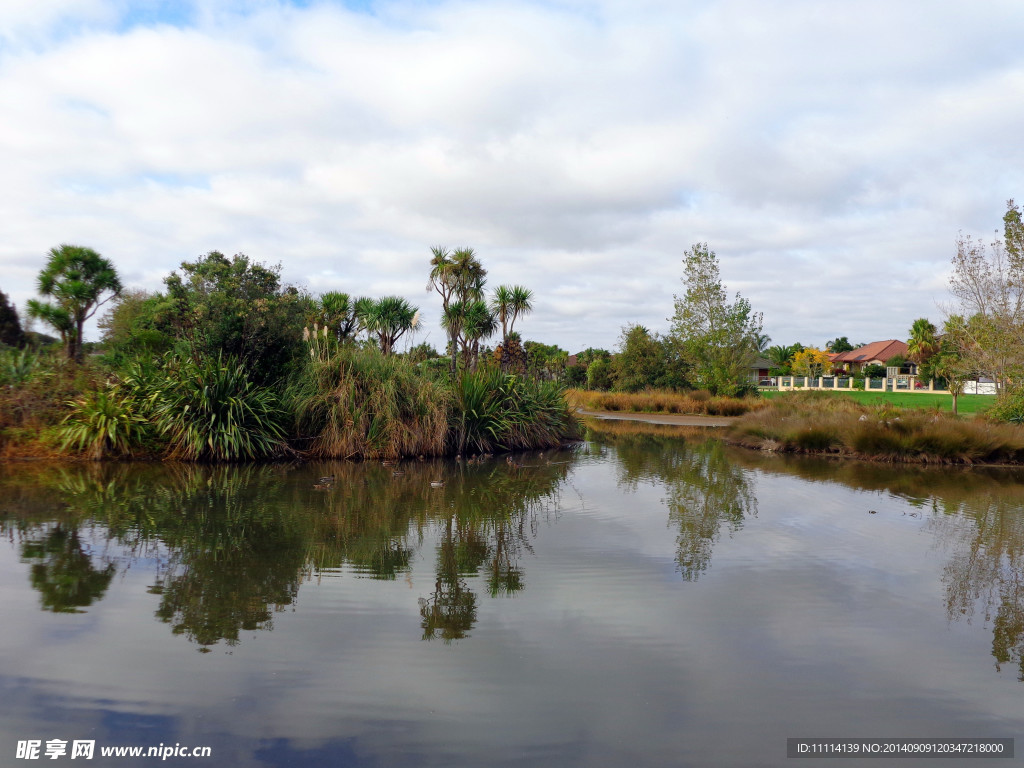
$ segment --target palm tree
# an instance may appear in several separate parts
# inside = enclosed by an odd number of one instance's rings
[[[775,345],[766,349],[765,352],[766,357],[778,368],[783,368],[790,363],[793,357],[799,352],[803,350],[803,346],[798,343],[791,345]]]
[[[361,328],[360,318],[357,312],[357,307],[365,305],[373,300],[365,298],[354,299],[344,292],[330,291],[321,295],[318,310],[318,320],[325,326],[333,330],[339,343],[343,343],[352,339]]]
[[[919,318],[913,322],[910,332],[910,337],[907,343],[909,357],[920,366],[924,363],[938,351],[939,345],[936,338],[937,329],[927,318]]]
[[[463,325],[458,318],[459,312],[451,312],[454,303],[463,304],[463,313],[471,301],[479,300],[482,296],[486,275],[486,271],[471,248],[463,248],[450,252],[443,246],[433,246],[432,250],[431,268],[427,290],[436,290],[442,299],[442,324],[449,333],[449,348],[451,352],[451,371],[453,378],[456,373],[457,356]]]
[[[67,357],[80,362],[82,355],[83,329],[85,321],[92,317],[100,306],[121,293],[122,285],[112,263],[90,248],[64,244],[50,250],[48,262],[39,275],[37,284],[39,293],[53,299],[54,303],[31,300],[28,306],[29,314],[53,326],[60,334],[66,345]],[[110,294],[101,299],[104,293]]]
[[[502,371],[507,371],[510,363],[508,348],[509,334],[513,332],[514,324],[517,318],[532,311],[533,307],[532,300],[534,294],[524,286],[498,286],[491,300],[491,307],[502,327],[502,348],[501,365]]]
[[[464,340],[463,345],[464,366],[475,368],[479,353],[479,342],[493,335],[497,329],[498,322],[495,315],[483,300],[474,300],[467,305],[464,316],[463,331]]]
[[[419,311],[403,298],[396,296],[388,296],[380,299],[367,308],[364,317],[367,331],[377,336],[382,352],[386,355],[392,354],[395,344],[406,332],[415,330],[419,324]]]

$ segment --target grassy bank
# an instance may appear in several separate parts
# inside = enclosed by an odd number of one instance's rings
[[[93,360],[79,367],[55,357],[32,357],[32,364],[14,365],[13,352],[0,352],[0,457],[8,459],[64,456],[91,459],[162,459],[188,461],[244,461],[286,458],[391,458],[490,452],[554,447],[579,436],[581,428],[559,385],[485,369],[463,373],[451,381],[446,372],[430,373],[401,356],[383,355],[378,349],[346,346],[327,354],[311,356],[284,381],[258,385],[238,361],[224,357],[196,359],[187,354],[169,354],[161,359],[136,360],[115,370]]]
[[[846,398],[865,406],[889,406],[914,409],[935,409],[951,413],[952,401],[951,395],[940,393],[920,393],[865,391],[853,390],[840,392],[819,391],[814,394],[830,397]],[[960,395],[957,402],[959,414],[984,413],[993,406],[997,398],[993,395]],[[796,395],[807,394],[800,392],[783,392],[771,390],[761,390],[761,396],[769,401]]]
[[[898,407],[889,401],[879,405],[862,404],[849,397],[836,397],[826,393],[791,393],[769,401],[766,407],[745,415],[727,430],[727,439],[738,444],[766,451],[832,454],[876,460],[971,464],[976,463],[1021,463],[1024,459],[1024,429],[1017,425],[991,422],[984,419],[960,419],[939,411]]]
[[[616,412],[682,414],[722,416],[738,416],[761,407],[763,403],[757,398],[714,397],[704,390],[680,393],[667,391],[652,391],[636,393],[602,392],[572,389],[565,393],[569,403],[575,407]]]

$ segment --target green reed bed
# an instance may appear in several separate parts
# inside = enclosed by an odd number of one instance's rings
[[[745,446],[772,451],[837,454],[884,461],[905,461],[972,464],[977,463],[1018,463],[1024,460],[1024,430],[1017,425],[996,423],[980,419],[959,419],[938,411],[898,409],[888,406],[864,406],[849,399],[828,397],[819,393],[807,393],[772,401],[763,409],[745,415],[728,429],[729,439]]]

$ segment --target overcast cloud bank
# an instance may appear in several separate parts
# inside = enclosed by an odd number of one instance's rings
[[[88,245],[114,261],[126,285],[158,289],[169,270],[213,249],[282,265],[284,278],[313,291],[403,295],[423,309],[426,340],[442,347],[437,297],[425,291],[431,245],[473,246],[490,272],[490,284],[520,282],[536,292],[536,311],[521,322],[524,336],[577,351],[588,346],[612,347],[626,322],[667,330],[674,294],[683,293],[681,255],[693,242],[706,241],[718,254],[725,284],[750,299],[775,343],[821,344],[839,334],[856,341],[905,337],[914,317],[938,319],[958,230],[985,235],[998,227],[1008,197],[1024,198],[1020,125],[1024,125],[1024,7],[1017,2],[931,3],[771,1],[567,0],[560,2],[131,2],[127,0],[7,0],[0,9],[0,153],[6,183],[0,186],[5,235],[0,245],[0,288],[23,306],[50,247],[65,242]]]

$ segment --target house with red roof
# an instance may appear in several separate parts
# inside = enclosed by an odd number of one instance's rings
[[[885,340],[871,343],[850,351],[829,355],[835,368],[855,373],[861,371],[865,365],[874,364],[888,366],[888,362],[895,357],[908,358],[908,347],[905,342],[898,340]]]

